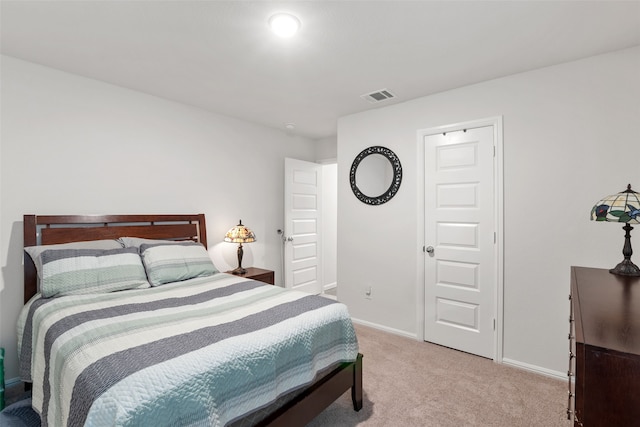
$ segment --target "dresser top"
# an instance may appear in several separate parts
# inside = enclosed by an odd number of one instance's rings
[[[607,269],[600,269],[581,267],[572,267],[571,272],[572,299],[574,306],[574,314],[576,325],[576,340],[585,344],[632,354],[640,354],[640,277],[628,277],[611,274]]]

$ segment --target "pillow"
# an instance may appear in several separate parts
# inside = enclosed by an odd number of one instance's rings
[[[145,244],[140,245],[140,253],[147,275],[149,281],[152,286],[156,286],[172,282],[181,281],[197,277],[209,276],[218,272],[211,260],[207,251],[202,244],[191,242],[185,242],[183,243]]]
[[[104,293],[129,289],[140,289],[149,287],[141,260],[136,248],[121,248],[108,250],[90,249],[52,249],[43,251],[40,255],[42,266],[39,274],[41,278],[41,293],[44,298],[66,295],[98,293]]]
[[[139,248],[143,244],[150,244],[148,245],[157,244],[169,244],[178,243],[180,242],[169,240],[162,240],[150,239],[134,237],[122,237],[117,240],[122,246],[127,248],[130,247],[134,247]]]
[[[29,255],[35,264],[38,274],[38,285],[41,278],[40,273],[42,269],[42,264],[40,256],[41,253],[46,250],[57,249],[99,249],[103,250],[110,249],[118,249],[124,246],[116,240],[95,240],[93,241],[87,241],[48,245],[33,246],[25,247],[24,249]]]

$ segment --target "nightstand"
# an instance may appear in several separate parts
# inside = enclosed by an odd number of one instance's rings
[[[237,276],[242,277],[248,278],[263,282],[272,285],[275,283],[275,278],[274,271],[253,267],[248,267],[245,274],[237,274]],[[232,274],[232,271],[225,272]]]

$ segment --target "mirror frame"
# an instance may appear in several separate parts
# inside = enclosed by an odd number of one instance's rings
[[[351,166],[350,175],[350,182],[351,188],[355,196],[363,203],[371,205],[380,205],[385,203],[395,196],[400,186],[402,179],[402,168],[398,156],[391,150],[382,146],[371,146],[360,152],[355,158]],[[390,186],[383,194],[376,196],[365,195],[357,186],[356,181],[356,172],[358,167],[364,158],[374,154],[379,154],[383,156],[390,162],[393,169],[393,178]]]

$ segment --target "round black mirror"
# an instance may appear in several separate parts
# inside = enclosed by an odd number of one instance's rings
[[[371,205],[379,205],[388,202],[398,191],[402,178],[402,168],[399,160],[395,153],[386,147],[378,146],[373,146],[367,148],[358,154],[352,164],[350,172],[350,183],[352,191],[357,198],[364,203]]]

